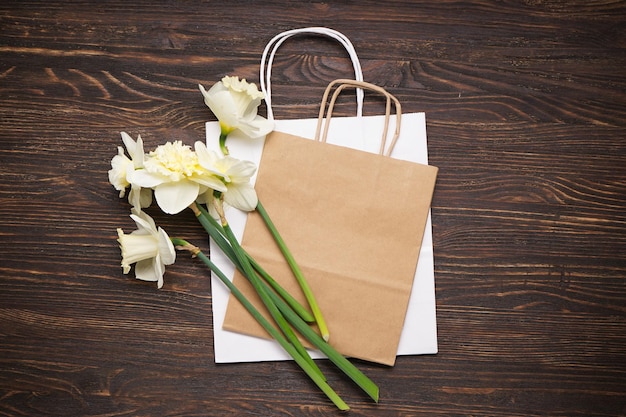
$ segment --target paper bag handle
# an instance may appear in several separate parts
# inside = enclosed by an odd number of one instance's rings
[[[346,79],[338,79],[330,82],[324,93],[320,107],[317,126],[315,136],[315,140],[325,142],[327,137],[330,121],[336,100],[341,91],[348,87],[360,88],[369,90],[380,93],[386,97],[386,108],[384,125],[379,154],[387,156],[390,156],[400,134],[401,120],[401,105],[398,99],[389,93],[382,87],[362,81],[358,81]],[[387,140],[391,107],[391,101],[393,101],[396,109],[396,125],[394,134],[390,146],[385,150]],[[326,102],[331,91],[335,85],[338,85],[329,102],[327,113],[326,110]],[[323,133],[320,140],[321,126],[323,122],[326,111],[326,120]]]
[[[361,65],[353,45],[347,37],[338,31],[324,27],[308,27],[306,28],[294,29],[280,33],[270,40],[263,51],[260,68],[260,87],[265,96],[265,100],[267,108],[267,116],[268,120],[274,120],[273,112],[271,102],[271,68],[277,50],[283,42],[294,35],[303,34],[314,34],[323,35],[335,39],[341,43],[347,51],[352,62],[356,81],[363,81]],[[357,117],[362,117],[363,99],[363,90],[359,88],[357,91]]]

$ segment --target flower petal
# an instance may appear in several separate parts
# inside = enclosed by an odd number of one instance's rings
[[[124,196],[126,188],[131,184],[127,180],[127,174],[133,162],[123,154],[123,150],[119,146],[119,153],[112,158],[111,163],[111,168],[108,172],[108,176],[109,182],[113,185],[116,190],[120,191],[120,198]]]
[[[162,268],[160,272],[157,268],[158,263],[155,262],[155,258],[152,258],[140,261],[135,264],[135,274],[136,278],[141,280],[148,281],[158,281],[160,277],[162,280],[162,274],[158,274],[162,271]]]
[[[258,198],[256,192],[250,183],[246,183],[236,184],[234,183],[229,185],[227,192],[224,195],[225,202],[234,207],[244,211],[251,211],[255,209],[258,203]]]
[[[131,158],[133,158],[135,154],[136,147],[136,143],[129,134],[125,132],[121,132],[121,137],[127,151]]]
[[[186,180],[175,182],[170,182],[161,184],[155,187],[154,194],[156,201],[160,208],[167,214],[176,214],[187,208],[190,204],[194,202],[198,195],[200,186],[195,182]]]
[[[227,173],[231,180],[231,182],[238,183],[249,182],[251,177],[255,173],[257,168],[255,163],[249,161],[241,160],[237,160],[233,158],[229,158],[232,160],[228,162],[232,163],[228,168]]]
[[[261,102],[261,98],[254,98],[249,95],[246,91],[239,92],[230,90],[230,94],[231,98],[236,110],[237,117],[244,119],[251,119],[255,117],[258,111],[258,107]]]
[[[201,141],[196,141],[194,145],[194,149],[198,158],[198,163],[205,169],[217,175],[221,175],[221,173],[218,169],[215,162],[219,159],[216,152],[208,149],[205,143]]]
[[[144,160],[145,156],[143,143],[142,139],[140,135],[138,135],[137,138],[135,150],[134,155],[133,153],[132,158],[134,165],[135,169],[143,168]]]
[[[142,188],[135,185],[131,185],[131,190],[129,194],[128,200],[130,204],[138,209],[146,208],[150,206],[152,202],[152,189],[148,188]]]
[[[239,116],[236,105],[231,95],[228,91],[221,91],[205,97],[205,103],[211,110],[222,124],[230,128],[237,128],[239,124]]]
[[[127,180],[132,184],[134,184],[144,188],[152,188],[164,182],[168,181],[166,176],[155,173],[151,173],[144,169],[140,169],[132,171],[127,174]]]
[[[152,217],[146,213],[135,208],[130,216],[135,222],[139,230],[141,230],[153,235],[157,235],[157,230],[156,225]]]
[[[213,190],[224,192],[227,188],[222,181],[218,178],[212,175],[207,175],[203,176],[195,176],[189,179]]]
[[[261,116],[257,116],[252,120],[240,120],[237,127],[240,130],[247,136],[251,138],[261,138],[265,136],[269,133],[274,129],[274,122],[268,120]]]
[[[159,227],[158,230],[158,249],[161,261],[165,265],[170,265],[174,263],[176,258],[176,252],[173,244],[171,240],[167,234],[163,229]]]

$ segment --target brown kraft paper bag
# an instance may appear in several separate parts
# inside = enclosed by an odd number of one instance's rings
[[[401,160],[274,131],[267,136],[256,183],[258,196],[299,264],[317,300],[329,328],[331,345],[346,356],[389,365],[394,365],[437,174],[436,167]],[[252,211],[248,216],[242,242],[243,247],[285,288],[306,306],[306,301],[288,265],[258,213]],[[231,295],[226,313],[223,329],[266,338],[270,337]],[[396,103],[398,128],[401,115],[400,106],[396,99],[384,90],[371,84],[346,80],[336,80],[342,82],[329,106],[328,126],[336,94],[347,85],[373,89],[387,95],[387,115],[384,130],[388,123],[390,98]],[[264,313],[262,303],[247,280],[236,271],[234,283]],[[318,128],[318,137],[323,114],[322,106]],[[325,102],[331,83],[324,97]]]

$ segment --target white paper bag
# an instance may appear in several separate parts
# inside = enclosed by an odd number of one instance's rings
[[[397,355],[424,354],[437,353],[437,348],[432,237],[429,215],[425,230],[406,317]],[[212,286],[213,302],[215,361],[219,363],[277,360],[291,359],[276,342],[226,331],[222,328],[229,292],[215,277]],[[377,153],[384,122],[384,116],[361,117],[363,98],[362,91],[357,91],[357,116],[333,118],[326,140],[330,143]],[[403,114],[402,129],[390,157],[427,165],[425,118],[423,113]],[[270,76],[271,63],[277,48],[289,37],[303,33],[311,33],[329,36],[341,42],[349,52],[355,71],[355,80],[363,79],[353,45],[340,33],[324,28],[306,28],[287,32],[276,37],[269,43],[263,55],[261,75],[261,87],[265,94],[268,107],[268,117],[272,119]],[[234,133],[229,136],[228,145],[232,156],[259,164],[264,143],[240,137]],[[312,139],[316,135],[317,118],[291,120],[276,120],[275,130]],[[234,276],[234,267],[216,246],[211,245],[211,258],[230,278]],[[230,224],[240,240],[245,226],[246,214],[233,209],[227,213]],[[208,122],[207,127],[207,147],[218,150],[219,126],[217,122]],[[269,56],[268,71],[263,70],[265,62]],[[392,116],[390,130],[395,129],[395,122]],[[313,352],[312,357],[322,357],[317,352]]]

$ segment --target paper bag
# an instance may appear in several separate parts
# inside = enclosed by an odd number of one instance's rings
[[[438,352],[432,233],[429,214],[426,226],[404,326],[396,355],[434,354]],[[274,341],[225,330],[223,326],[230,291],[213,275],[212,280],[212,309],[214,336],[214,358],[216,363],[224,363],[291,360],[290,356]],[[357,149],[377,152],[385,116],[362,116],[363,90],[358,88],[356,96],[357,116],[334,118],[328,136],[328,142]],[[363,80],[361,66],[353,45],[346,36],[330,28],[314,27],[289,30],[274,36],[263,52],[260,70],[261,90],[265,93],[268,118],[273,119],[270,84],[272,60],[278,47],[287,39],[299,35],[326,36],[339,42],[344,46],[351,60],[356,80]],[[402,114],[403,128],[390,157],[428,165],[428,155],[425,113]],[[228,144],[231,154],[241,159],[249,160],[259,165],[264,143],[262,139],[252,140],[235,132],[229,135]],[[318,118],[300,119],[275,119],[275,130],[313,139],[316,134]],[[234,266],[211,240],[211,259],[231,280],[234,275]],[[227,214],[229,222],[239,241],[241,241],[248,214],[232,208]],[[207,147],[220,153],[217,138],[221,132],[217,121],[206,122]],[[310,351],[312,358],[323,358],[322,352]],[[394,130],[395,118],[390,118],[390,131]],[[255,183],[256,175],[251,180]]]
[[[327,322],[331,336],[330,343],[344,355],[389,365],[394,365],[437,174],[437,168],[303,138],[274,131],[266,139],[256,182],[257,193],[302,269],[316,297]],[[248,215],[242,245],[285,288],[304,303],[304,298],[290,270],[263,222],[255,212]],[[261,337],[268,336],[235,299],[230,299],[224,322],[225,329]],[[258,306],[262,304],[245,278],[236,274],[233,282]],[[351,86],[380,89],[365,83],[352,82]],[[385,92],[388,102],[385,120],[388,125],[390,96]],[[397,103],[396,125],[399,129],[400,107]],[[336,94],[328,107],[331,112]]]

